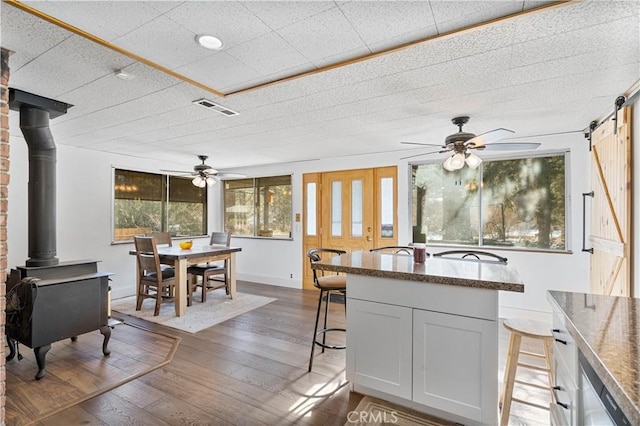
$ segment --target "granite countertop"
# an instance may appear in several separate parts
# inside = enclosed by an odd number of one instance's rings
[[[640,425],[640,299],[612,296],[556,291],[548,291],[550,301],[563,311],[568,320],[566,325],[570,334],[574,337],[577,346],[598,375],[632,424]]]
[[[524,292],[524,284],[515,270],[508,265],[490,261],[480,261],[473,259],[453,259],[428,257],[425,263],[421,264],[414,263],[412,255],[357,251],[339,256],[324,259],[311,265],[313,269],[386,278],[426,282],[436,284],[451,285],[517,292]]]

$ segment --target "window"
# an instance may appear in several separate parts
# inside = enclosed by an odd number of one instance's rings
[[[131,241],[133,236],[155,231],[170,232],[172,236],[198,236],[207,234],[206,222],[207,218],[207,197],[206,188],[199,188],[193,185],[189,178],[115,169],[114,174],[114,230],[113,241]]]
[[[292,199],[291,194],[291,175],[230,180],[224,182],[224,216],[225,230],[237,236],[247,236],[291,238]]]
[[[566,153],[529,158],[485,161],[475,171],[467,167],[454,172],[445,171],[441,163],[412,165],[412,209],[413,241],[441,244],[566,250]]]

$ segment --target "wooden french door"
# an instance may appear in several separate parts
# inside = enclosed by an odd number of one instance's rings
[[[312,288],[312,274],[306,253],[309,249],[317,247],[334,248],[349,251],[368,250],[376,246],[397,244],[397,166],[380,168],[348,170],[320,173],[303,174],[303,288]]]
[[[590,293],[623,296],[630,296],[632,291],[631,284],[631,137],[630,129],[631,109],[626,107],[618,111],[616,120],[609,119],[595,130],[592,135],[592,162],[591,173],[593,196],[591,212],[591,233],[590,242],[593,249],[590,268]]]

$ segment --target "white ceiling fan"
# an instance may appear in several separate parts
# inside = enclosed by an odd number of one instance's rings
[[[459,131],[446,137],[443,145],[413,142],[400,142],[404,144],[427,146],[436,146],[441,149],[422,153],[402,158],[405,159],[425,155],[450,152],[453,154],[447,158],[443,164],[444,168],[449,171],[461,169],[466,164],[473,169],[477,168],[482,162],[482,159],[472,152],[472,150],[531,150],[539,147],[541,143],[524,142],[502,143],[493,143],[509,137],[514,131],[502,128],[495,129],[479,135],[462,131],[462,126],[469,121],[469,117],[465,116],[460,116],[452,119],[453,124],[458,126]]]
[[[211,186],[215,184],[219,178],[241,178],[247,176],[243,174],[223,172],[213,168],[204,162],[209,158],[205,155],[198,155],[198,157],[201,161],[201,164],[197,164],[193,167],[193,171],[189,172],[180,170],[161,170],[167,172],[180,173],[186,175],[195,176],[192,180],[193,185],[202,188],[206,186]]]

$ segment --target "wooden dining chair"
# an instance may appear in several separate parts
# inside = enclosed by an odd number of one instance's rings
[[[136,302],[136,311],[141,310],[143,299],[148,298],[155,299],[155,303],[154,316],[159,315],[160,305],[163,301],[173,301],[175,293],[175,272],[173,268],[161,269],[160,259],[158,254],[157,245],[155,237],[139,237],[135,236],[134,241],[138,266],[138,286]]]
[[[212,262],[204,264],[193,265],[186,268],[189,275],[189,287],[187,304],[191,307],[192,301],[192,294],[198,287],[202,287],[201,300],[202,303],[206,302],[206,296],[207,292],[224,287],[227,295],[229,295],[229,270],[228,259],[221,262]],[[229,248],[230,244],[231,234],[226,232],[213,232],[211,235],[209,245],[223,245]],[[222,281],[214,278],[221,275],[224,277]],[[197,279],[201,276],[201,280]]]
[[[171,234],[168,232],[159,232],[155,231],[157,232],[153,232],[145,234],[146,237],[154,237],[156,240],[156,245],[159,246],[166,246],[171,247],[172,245],[172,241]]]

